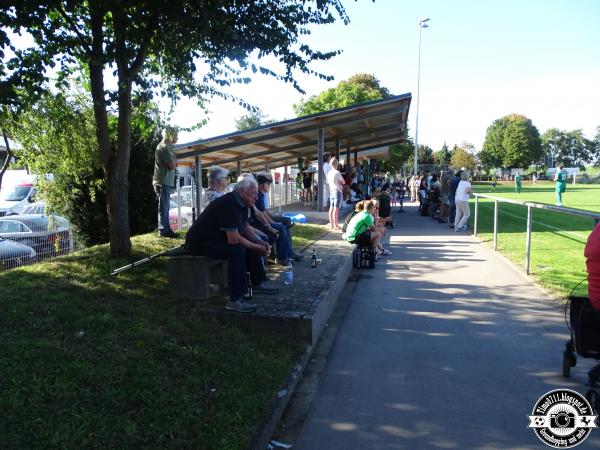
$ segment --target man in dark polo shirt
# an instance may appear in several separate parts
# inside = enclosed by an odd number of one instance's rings
[[[249,271],[254,293],[274,294],[278,290],[268,285],[262,257],[270,254],[270,246],[258,238],[249,225],[250,208],[255,204],[257,196],[257,182],[252,178],[248,177],[241,180],[237,183],[233,192],[224,195],[212,201],[193,224],[186,236],[186,246],[192,255],[200,255],[218,259],[228,259],[229,302],[225,305],[227,310],[241,312],[253,312],[257,309],[255,304],[247,302],[244,296],[248,295],[248,282],[246,272]]]

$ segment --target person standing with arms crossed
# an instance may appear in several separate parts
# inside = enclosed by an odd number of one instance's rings
[[[178,131],[176,127],[167,126],[163,132],[163,139],[158,145],[155,151],[155,161],[153,179],[153,185],[158,201],[158,233],[160,237],[174,238],[179,236],[171,230],[169,220],[170,198],[175,186],[175,177],[176,161],[174,153],[174,145],[178,139]]]
[[[566,190],[566,175],[563,171],[564,165],[561,163],[559,163],[556,171],[554,179],[555,183],[555,188],[556,206],[562,206],[562,195]]]

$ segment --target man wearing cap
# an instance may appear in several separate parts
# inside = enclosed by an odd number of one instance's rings
[[[284,225],[273,220],[266,210],[266,194],[269,190],[272,181],[271,177],[265,174],[259,174],[255,177],[258,184],[258,198],[255,205],[264,219],[264,226],[258,227],[264,232],[268,232],[273,238],[276,244],[277,262],[282,265],[287,265],[288,261],[293,257],[291,250],[289,232]]]
[[[291,229],[292,223],[290,217],[274,215],[269,212],[267,208],[267,200],[266,196],[272,183],[272,178],[266,173],[257,174],[256,179],[259,185],[258,192],[258,198],[256,204],[257,209],[263,213],[263,215],[270,226],[279,232],[277,243],[277,258],[282,265],[292,257],[295,261],[303,260],[303,255],[293,250]],[[280,256],[279,245],[279,241],[285,238],[288,243],[281,246],[286,248],[285,253]]]

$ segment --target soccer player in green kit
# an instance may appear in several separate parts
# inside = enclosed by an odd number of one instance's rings
[[[557,167],[557,171],[556,171],[554,179],[555,183],[555,188],[556,206],[562,206],[562,195],[566,190],[566,175],[563,171],[564,165],[560,162]]]

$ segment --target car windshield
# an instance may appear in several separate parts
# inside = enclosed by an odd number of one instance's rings
[[[19,201],[23,200],[27,196],[31,189],[31,186],[13,186],[3,190],[0,194],[0,200],[5,201]]]

